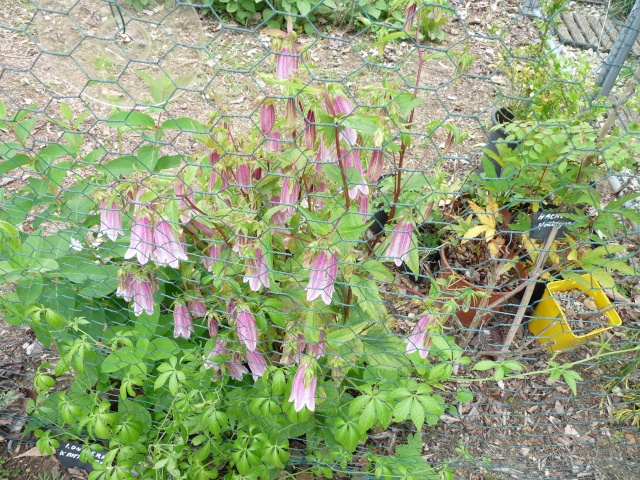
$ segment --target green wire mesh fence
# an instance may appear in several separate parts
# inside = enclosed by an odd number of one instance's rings
[[[41,452],[81,460],[94,478],[572,478],[636,478],[640,394],[638,390],[639,238],[638,124],[638,67],[632,54],[609,95],[599,95],[595,79],[622,24],[600,2],[435,1],[271,1],[35,0],[31,3],[4,2],[0,26],[0,270],[1,274],[0,432],[10,456],[36,443]]]

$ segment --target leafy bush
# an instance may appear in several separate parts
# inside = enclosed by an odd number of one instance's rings
[[[84,440],[83,460],[90,460],[90,448],[109,450],[90,478],[162,478],[273,477],[290,464],[304,464],[319,475],[349,466],[386,478],[400,473],[421,478],[452,478],[448,467],[437,471],[421,459],[421,429],[472,396],[464,388],[446,394],[441,385],[452,376],[453,366],[471,361],[440,329],[448,310],[435,304],[437,296],[416,301],[420,314],[410,333],[398,334],[388,306],[394,297],[394,276],[387,265],[404,261],[418,270],[413,227],[435,204],[433,179],[404,172],[403,165],[414,110],[423,101],[399,85],[370,86],[366,94],[373,103],[384,103],[384,108],[355,108],[348,94],[338,85],[310,86],[294,34],[271,30],[276,57],[275,75],[264,75],[270,93],[253,113],[254,127],[239,133],[222,113],[211,116],[211,123],[137,111],[113,113],[106,124],[120,139],[132,135],[141,142],[133,154],[112,158],[102,146],[86,154],[81,126],[86,114],[75,117],[66,103],[52,122],[66,131],[59,141],[33,153],[28,147],[36,119],[25,109],[9,115],[0,104],[1,127],[16,138],[3,145],[2,173],[27,164],[35,173],[20,192],[2,201],[0,212],[0,270],[16,289],[3,300],[6,321],[14,325],[29,324],[43,344],[56,347],[61,360],[40,366],[35,382],[38,398],[30,402],[31,429],[37,429],[40,449],[49,452],[64,438]],[[362,445],[371,433],[393,422],[410,422],[416,433],[396,449],[397,459],[384,457]],[[376,186],[384,169],[395,172],[393,187],[378,198],[390,208],[387,237],[366,238]],[[201,145],[202,152],[194,156],[171,154],[162,146],[180,132]],[[150,85],[156,103],[166,102],[173,92]],[[306,450],[297,456],[290,439]]]

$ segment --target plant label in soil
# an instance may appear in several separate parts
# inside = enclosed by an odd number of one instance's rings
[[[93,468],[90,463],[82,462],[79,460],[82,449],[82,445],[69,442],[64,442],[56,452],[56,456],[62,466],[69,468],[80,468],[85,470],[88,472],[92,472]],[[94,458],[101,463],[108,451],[99,452],[92,451]]]
[[[568,233],[568,228],[565,226],[572,224],[573,220],[563,216],[562,214],[555,212],[537,212],[533,214],[530,236],[533,239],[544,239],[548,238],[554,226],[559,226],[558,232],[555,237],[560,238]]]

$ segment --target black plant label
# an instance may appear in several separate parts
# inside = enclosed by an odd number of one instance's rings
[[[69,442],[64,442],[56,452],[56,456],[62,466],[69,468],[80,468],[85,470],[88,472],[92,472],[93,468],[91,464],[86,462],[82,462],[79,460],[82,448],[81,445]],[[94,459],[101,463],[108,451],[107,450],[100,452],[92,451]]]
[[[530,234],[530,238],[543,240],[549,237],[554,227],[560,227],[556,235],[556,238],[561,238],[569,232],[567,225],[571,225],[574,221],[557,212],[534,212],[532,219],[532,224]]]

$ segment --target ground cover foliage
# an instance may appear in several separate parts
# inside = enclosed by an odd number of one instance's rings
[[[357,4],[331,3],[209,2],[202,18],[224,19],[209,39],[214,45],[235,13],[233,30],[260,39],[267,53],[242,75],[253,83],[249,102],[214,87],[198,98],[199,109],[174,109],[193,88],[175,83],[166,71],[153,78],[140,67],[147,102],[134,108],[100,107],[93,101],[56,97],[56,103],[23,105],[9,89],[0,101],[1,171],[10,181],[0,204],[2,311],[6,324],[30,327],[41,346],[55,353],[30,374],[27,429],[45,454],[71,439],[84,445],[81,460],[92,461],[91,450],[107,452],[88,478],[276,478],[289,476],[403,478],[530,478],[576,474],[624,476],[637,425],[638,287],[635,234],[640,215],[630,204],[639,194],[612,196],[606,179],[613,175],[632,180],[637,169],[636,125],[621,127],[607,121],[612,99],[598,98],[590,61],[560,56],[547,45],[562,2],[543,2],[545,17],[535,19],[519,5],[502,2],[515,13],[487,27],[485,37],[501,47],[489,66],[474,74],[481,57],[471,52],[472,23],[466,3],[395,1]],[[510,323],[523,320],[520,296],[534,281],[573,280],[589,291],[595,286],[585,273],[600,282],[622,315],[625,327],[604,333],[579,349],[551,356],[520,332],[514,340]],[[486,137],[471,147],[469,127],[448,111],[437,86],[489,81],[500,75],[491,106],[508,108],[515,114],[495,152],[480,156]],[[436,261],[440,245],[482,251],[490,288],[514,264],[525,282],[511,286],[505,314],[483,324],[489,298],[468,288],[450,291],[453,279]],[[346,78],[337,80],[317,57],[317,41],[352,45],[366,34],[368,43],[352,49],[372,74],[354,90]],[[547,241],[531,236],[533,213],[560,210],[572,224],[566,235]],[[135,2],[121,16],[180,13],[181,5]],[[36,2],[36,15],[74,15],[74,3]],[[507,38],[520,22],[536,33],[535,42],[514,47]],[[354,31],[332,38],[329,26],[340,14]],[[480,309],[470,325],[461,325],[456,314],[472,305]],[[512,436],[519,453],[501,454],[498,436]],[[217,49],[206,52],[212,69],[230,61]],[[548,447],[579,451],[561,459],[551,458]],[[8,31],[38,36],[27,27],[13,25]],[[434,69],[452,73],[435,85]],[[592,449],[611,452],[609,458],[593,459]],[[394,63],[392,52],[405,44],[403,58]],[[611,394],[617,404],[602,404],[602,394]],[[474,264],[454,266],[461,271],[478,269]],[[42,140],[41,127],[56,133]],[[451,169],[463,157],[465,167]]]

